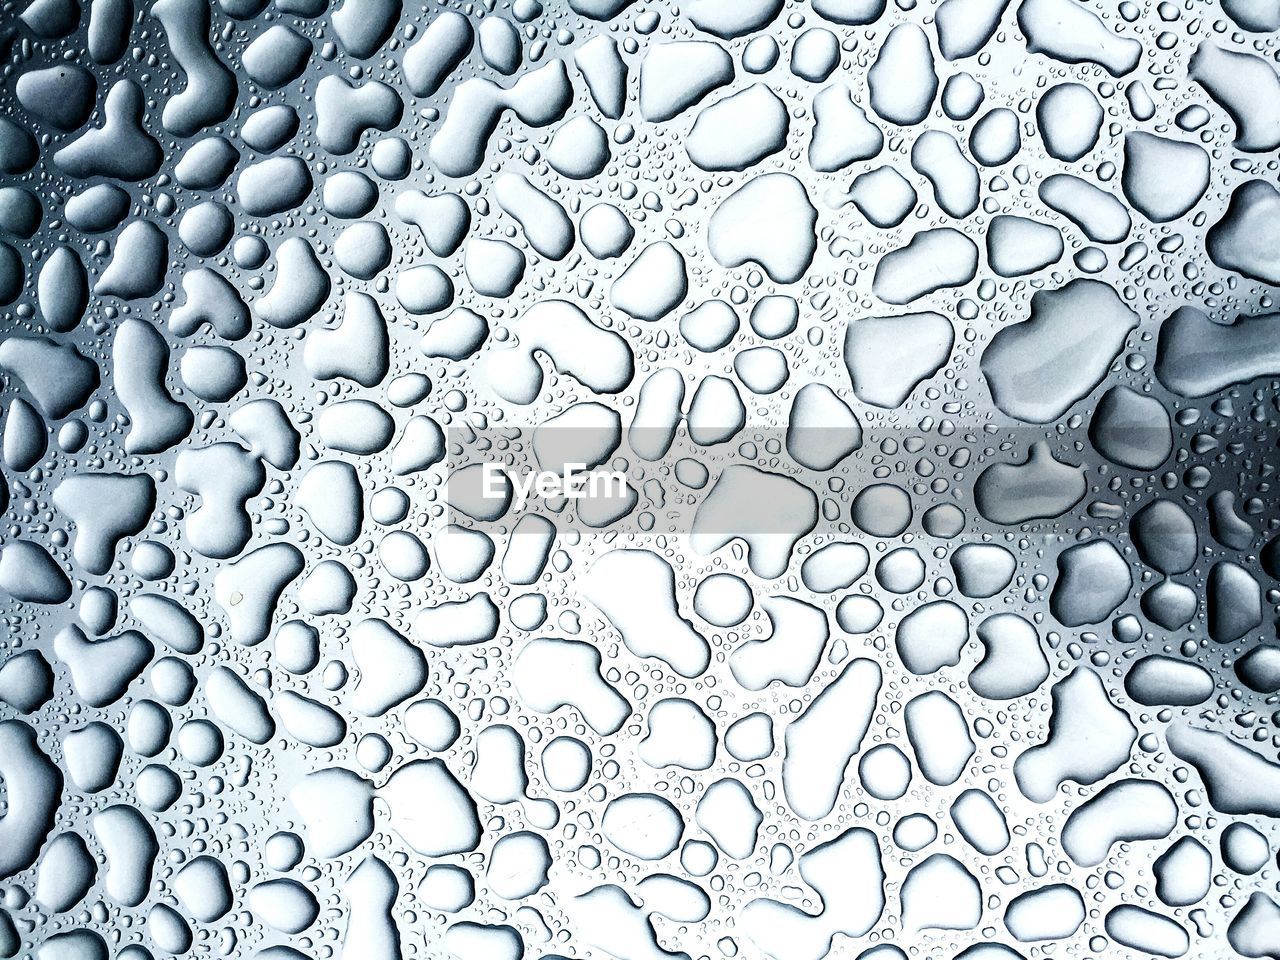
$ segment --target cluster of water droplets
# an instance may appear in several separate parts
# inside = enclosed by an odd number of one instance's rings
[[[0,139],[0,511],[0,959],[135,960],[191,955],[289,960],[768,957],[776,960],[1280,955],[1278,890],[1280,513],[1274,507],[1280,268],[1280,1],[1011,0],[183,0],[25,0],[5,7]],[[485,463],[560,472],[577,462],[626,474],[622,492],[526,503],[481,482]]]

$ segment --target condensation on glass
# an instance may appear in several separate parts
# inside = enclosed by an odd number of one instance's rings
[[[1280,957],[1275,817],[1280,816],[1276,379],[1280,379],[1279,0],[1138,3],[1109,0],[215,0],[36,0],[5,7],[0,150],[0,510],[0,958],[143,960],[189,955],[276,960],[776,958]]]

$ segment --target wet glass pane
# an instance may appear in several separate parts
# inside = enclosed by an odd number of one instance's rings
[[[19,0],[0,11],[0,614],[0,957],[42,960],[537,960],[1278,957],[1280,511],[1275,502],[1280,264],[1280,0],[157,0]]]

